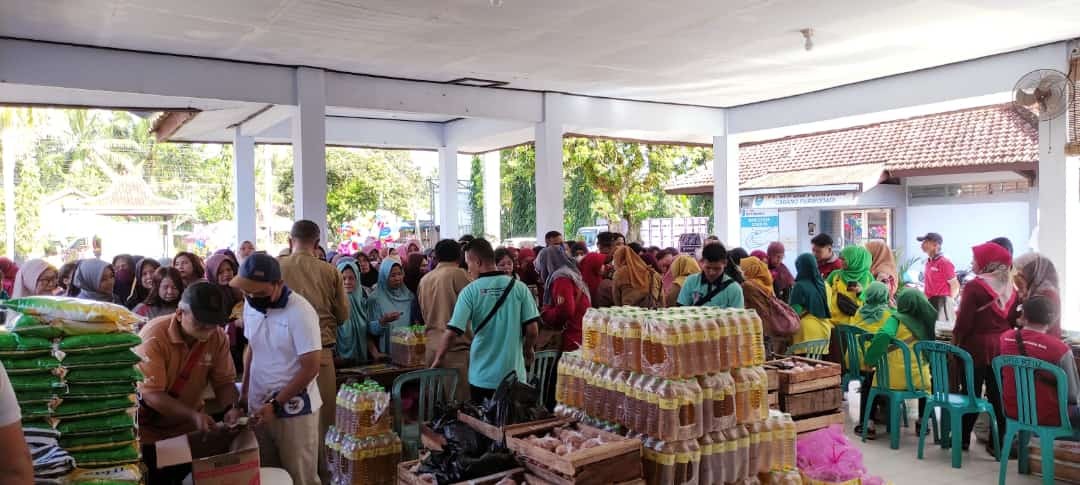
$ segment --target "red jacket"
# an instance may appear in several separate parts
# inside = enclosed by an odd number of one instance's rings
[[[541,317],[547,327],[564,327],[561,351],[571,351],[579,349],[582,339],[582,324],[583,318],[590,305],[588,296],[578,288],[576,284],[570,278],[558,278],[551,284],[551,304],[546,306],[542,310]]]
[[[1001,335],[1000,343],[1002,355],[1024,355],[1045,361],[1066,370],[1066,386],[1074,386],[1065,392],[1068,399],[1076,399],[1072,392],[1078,384],[1068,382],[1069,379],[1076,379],[1074,357],[1070,348],[1059,339],[1047,334],[1030,330],[1022,330],[1024,347],[1022,353],[1016,340],[1018,330],[1009,330]],[[1038,372],[1035,376],[1035,386],[1038,421],[1041,425],[1052,426],[1060,425],[1061,418],[1056,381],[1050,373]],[[1013,371],[1007,367],[1002,374],[1002,397],[1006,416],[1017,419],[1016,388]]]
[[[975,367],[989,367],[993,358],[1001,353],[1000,336],[1011,328],[1010,320],[1015,320],[1015,305],[1010,305],[1009,315],[1003,316],[993,308],[993,297],[983,286],[974,281],[964,286],[953,332],[953,343],[971,353]]]

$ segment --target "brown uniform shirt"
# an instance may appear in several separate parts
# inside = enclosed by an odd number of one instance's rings
[[[153,319],[144,326],[139,335],[143,341],[134,351],[144,359],[137,365],[146,378],[138,386],[139,393],[160,392],[169,392],[188,361],[194,346],[189,347],[183,339],[179,322],[173,313]],[[227,384],[235,384],[236,373],[229,349],[229,342],[224,330],[218,328],[204,344],[201,355],[191,369],[187,382],[174,397],[187,406],[200,410],[204,407],[203,396],[208,384],[215,388]],[[140,441],[145,445],[196,430],[188,418],[168,418],[152,413],[143,413],[140,417],[139,433]]]
[[[290,289],[304,297],[314,308],[319,318],[321,340],[324,347],[336,343],[336,330],[338,325],[349,318],[350,309],[341,274],[331,265],[307,253],[296,253],[279,258],[283,280]]]
[[[458,262],[442,262],[422,278],[418,287],[417,296],[428,336],[428,341],[435,343],[441,341],[441,336],[451,318],[459,293],[472,281],[467,272],[459,267]],[[468,348],[468,337],[458,337],[450,350]]]

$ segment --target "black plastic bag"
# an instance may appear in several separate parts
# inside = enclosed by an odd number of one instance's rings
[[[512,371],[501,381],[492,398],[486,399],[482,406],[484,420],[492,425],[501,427],[508,425],[545,419],[552,416],[540,400],[540,393],[537,387],[518,380],[516,372]]]

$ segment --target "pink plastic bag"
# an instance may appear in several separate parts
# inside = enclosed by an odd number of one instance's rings
[[[801,472],[811,479],[839,483],[860,478],[863,485],[881,485],[885,482],[879,477],[870,476],[865,468],[861,451],[852,444],[844,434],[840,425],[834,425],[806,435],[797,440],[797,465]]]

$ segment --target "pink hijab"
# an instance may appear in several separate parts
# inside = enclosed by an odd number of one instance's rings
[[[41,259],[32,259],[25,262],[16,275],[13,282],[13,291],[9,293],[12,298],[17,298],[29,296],[33,296],[36,291],[38,278],[48,269],[52,267],[50,264]]]
[[[0,257],[0,283],[5,293],[12,296],[15,281],[19,268],[12,260],[6,257]]]

